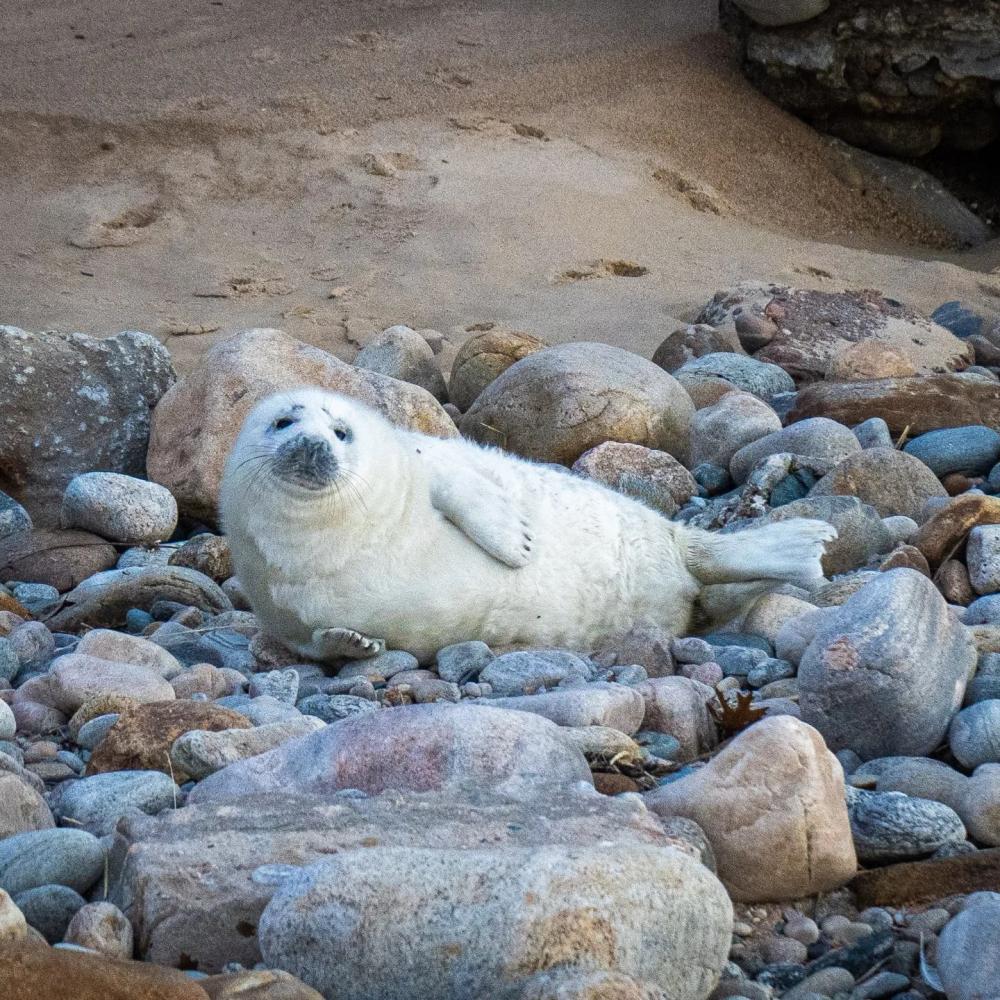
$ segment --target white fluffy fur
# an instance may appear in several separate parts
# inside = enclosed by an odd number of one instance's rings
[[[264,626],[304,655],[319,656],[312,637],[318,629],[347,628],[385,641],[389,648],[408,650],[424,662],[443,646],[464,640],[588,649],[638,623],[654,623],[684,635],[707,604],[726,614],[786,580],[805,582],[821,578],[819,559],[834,530],[824,522],[796,520],[740,533],[712,534],[672,523],[644,505],[586,479],[460,439],[443,440],[397,429],[374,411],[346,397],[315,390],[302,390],[265,399],[248,417],[226,468],[221,499],[223,526],[230,539],[236,572]],[[339,469],[333,488],[316,493],[283,482],[271,472],[269,458],[286,434],[322,437],[332,445]],[[272,425],[294,404],[301,406],[295,426],[278,432]],[[352,438],[339,441],[333,426],[349,426]]]

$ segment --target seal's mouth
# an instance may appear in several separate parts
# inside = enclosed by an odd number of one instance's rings
[[[274,475],[285,483],[313,492],[318,492],[326,489],[332,485],[337,477],[338,463],[329,443],[321,438],[310,437],[301,434],[280,446],[275,453],[272,468]]]

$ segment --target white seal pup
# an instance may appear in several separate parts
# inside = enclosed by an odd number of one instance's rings
[[[525,644],[587,651],[639,623],[660,625],[679,635],[726,620],[761,594],[787,581],[808,584],[823,578],[819,560],[835,529],[823,521],[791,520],[732,534],[711,533],[671,522],[643,504],[587,479],[461,439],[439,439],[396,428],[377,412],[348,397],[310,388],[269,397],[250,412],[228,461],[221,491],[222,525],[230,541],[236,574],[263,626],[303,656],[323,661],[375,655],[386,647],[409,651],[424,663],[449,644],[476,638],[493,645]]]

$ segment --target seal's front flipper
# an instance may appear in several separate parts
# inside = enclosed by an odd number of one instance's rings
[[[385,641],[370,637],[356,631],[344,628],[330,628],[313,631],[310,644],[305,651],[313,658],[322,661],[347,658],[352,659],[364,659],[376,656],[385,650]]]
[[[516,500],[503,492],[497,484],[472,468],[451,466],[434,474],[431,483],[431,502],[436,509],[487,554],[510,567],[519,568],[528,564],[532,557],[533,532],[528,514]]]

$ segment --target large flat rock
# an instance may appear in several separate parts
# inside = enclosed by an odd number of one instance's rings
[[[361,848],[406,847],[497,850],[545,845],[635,844],[690,847],[666,835],[658,819],[634,798],[606,798],[595,793],[555,796],[526,805],[491,797],[458,799],[433,794],[413,795],[390,792],[372,798],[349,792],[325,799],[272,794],[193,806],[152,817],[131,816],[120,822],[110,861],[111,901],[124,910],[135,928],[137,955],[154,962],[214,972],[233,960],[250,967],[261,959],[256,932],[261,913],[277,889],[278,881],[253,875],[262,865],[308,865],[338,852]]]

